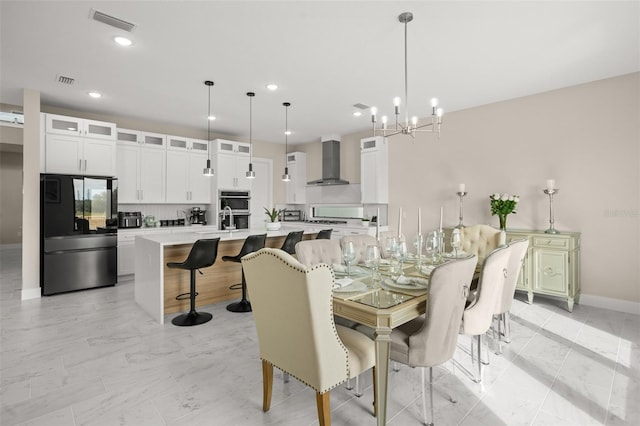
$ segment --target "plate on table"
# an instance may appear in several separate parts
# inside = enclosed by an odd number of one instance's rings
[[[334,274],[338,277],[347,277],[347,268],[345,265],[337,264],[333,264],[332,267]],[[361,276],[365,275],[370,272],[365,269],[355,265],[351,267],[351,276]]]
[[[405,290],[414,290],[412,291],[426,290],[428,286],[428,280],[424,278],[415,277],[409,276],[402,276],[396,281],[390,278],[384,279],[384,284],[391,288]]]
[[[360,292],[366,290],[367,286],[363,282],[351,280],[347,278],[344,278],[340,280],[336,280],[336,284],[334,286],[333,291],[337,293],[341,293]],[[349,284],[347,280],[351,281]]]
[[[467,253],[463,251],[459,251],[456,256],[455,252],[445,253],[443,255],[444,258],[453,259],[459,259],[466,258],[470,256],[472,256],[472,254]]]

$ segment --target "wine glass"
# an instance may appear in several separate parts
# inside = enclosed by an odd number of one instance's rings
[[[347,267],[347,276],[350,276],[350,270],[351,264],[355,261],[356,255],[354,246],[353,241],[345,241],[342,245],[342,255],[344,260]]]
[[[458,256],[458,251],[461,247],[461,241],[460,230],[455,228],[452,232],[451,237],[451,245],[454,250],[455,257],[457,258]]]
[[[438,263],[438,259],[440,244],[439,236],[437,231],[433,231],[428,233],[426,241],[426,248],[425,246],[427,256],[431,257],[431,263],[435,265]]]
[[[416,250],[415,255],[416,253],[416,269],[420,270],[422,265],[422,253],[424,241],[424,238],[422,234],[417,234],[414,242],[414,246]]]
[[[407,253],[407,245],[405,240],[401,240],[397,242],[395,251],[394,252],[393,257],[395,261],[393,271],[392,273],[397,281],[398,278],[403,275],[403,262],[406,257]]]
[[[371,269],[371,284],[373,285],[378,275],[378,271],[380,260],[380,251],[377,245],[370,245],[365,248],[365,265]]]
[[[385,241],[385,258],[389,258],[393,257],[395,252],[397,248],[398,241],[396,237],[387,237]]]

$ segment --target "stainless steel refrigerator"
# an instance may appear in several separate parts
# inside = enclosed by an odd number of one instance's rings
[[[115,285],[117,281],[117,179],[112,178],[41,174],[40,232],[41,236],[40,279],[42,294],[47,295],[91,288]]]

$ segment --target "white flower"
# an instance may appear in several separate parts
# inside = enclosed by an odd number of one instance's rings
[[[509,201],[514,201],[515,199],[515,197],[513,196],[509,196]]]
[[[509,195],[506,193],[505,193],[501,195],[500,199],[503,201],[507,201],[509,199]]]
[[[519,201],[519,196],[514,196],[514,200],[517,204]]]

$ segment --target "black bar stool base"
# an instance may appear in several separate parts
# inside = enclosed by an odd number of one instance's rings
[[[202,324],[207,322],[212,319],[212,314],[205,312],[190,312],[185,314],[180,315],[172,319],[172,324],[178,326],[193,326]]]
[[[239,313],[250,312],[252,311],[251,304],[248,300],[244,299],[241,300],[241,301],[233,303],[227,305],[226,309],[231,312],[235,312]]]

